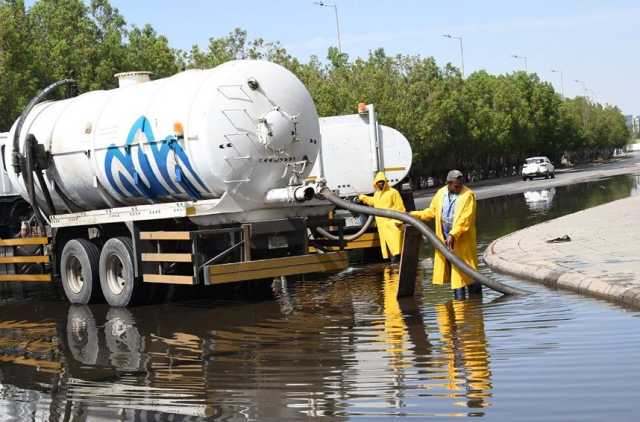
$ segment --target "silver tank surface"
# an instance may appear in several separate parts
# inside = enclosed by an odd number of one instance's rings
[[[267,192],[307,177],[316,159],[320,145],[319,123],[315,106],[305,86],[288,70],[269,61],[231,61],[209,70],[189,70],[167,78],[146,82],[135,81],[117,89],[88,92],[71,99],[40,103],[27,117],[21,133],[20,149],[27,134],[32,133],[51,155],[46,179],[58,213],[65,211],[64,203],[56,189],[68,197],[79,209],[90,210],[129,205],[218,198],[227,192],[249,209],[257,209],[266,203]],[[27,193],[21,176],[16,175],[11,166],[14,125],[5,142],[3,160],[13,187],[26,199]],[[38,190],[39,201],[43,200],[42,193]]]

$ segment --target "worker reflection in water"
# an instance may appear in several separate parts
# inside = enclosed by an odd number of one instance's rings
[[[435,304],[436,318],[443,346],[442,350],[446,358],[447,383],[442,386],[451,391],[450,397],[455,398],[465,397],[467,401],[464,405],[473,408],[484,408],[491,404],[487,401],[492,395],[492,388],[490,363],[485,333],[481,299],[478,297],[461,300],[452,300],[446,303]]]
[[[447,185],[438,190],[431,202],[429,207],[421,211],[415,211],[410,214],[424,221],[435,219],[435,233],[447,246],[451,250],[471,267],[477,270],[476,221],[476,201],[475,192],[463,185],[463,174],[457,170],[451,170],[447,175]],[[433,276],[433,283],[439,285],[450,282],[456,298],[464,298],[466,286],[470,293],[481,293],[481,287],[479,283],[474,283],[473,279],[463,273],[457,268],[451,266],[442,253],[436,250],[434,259]]]
[[[405,207],[403,201],[399,192],[390,186],[384,172],[378,172],[374,179],[374,187],[376,190],[373,197],[365,195],[359,195],[358,200],[364,204],[378,208],[388,209],[403,212],[405,212]],[[386,259],[390,257],[393,263],[398,262],[402,244],[402,228],[397,225],[393,219],[381,217],[375,217],[383,258]]]

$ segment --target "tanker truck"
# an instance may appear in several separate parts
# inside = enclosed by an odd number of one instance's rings
[[[325,226],[341,227],[344,222],[327,217],[332,206],[313,197],[324,179],[308,177],[312,168],[320,159],[321,136],[316,108],[306,88],[291,72],[271,62],[243,60],[229,62],[209,70],[190,70],[165,78],[151,81],[147,72],[119,73],[120,85],[117,89],[88,92],[59,100],[45,100],[53,91],[74,83],[66,79],[50,86],[33,99],[5,137],[2,147],[2,168],[14,191],[33,208],[32,223],[22,227],[22,238],[0,240],[4,252],[0,264],[29,269],[0,275],[0,280],[60,282],[69,301],[82,304],[103,300],[113,306],[126,306],[144,299],[149,285],[214,285],[344,269],[348,264],[340,229],[337,240],[324,239],[339,250],[309,252],[308,233]],[[12,256],[11,248],[32,246],[32,256]],[[42,269],[41,274],[33,274],[33,265]]]

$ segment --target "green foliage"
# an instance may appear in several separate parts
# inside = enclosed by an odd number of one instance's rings
[[[591,159],[597,156],[606,156],[629,141],[629,134],[622,115],[617,108],[593,103],[588,98],[562,99],[549,84],[540,80],[537,75],[523,72],[501,75],[491,75],[484,71],[478,71],[463,79],[458,69],[450,65],[438,66],[433,57],[405,56],[388,56],[383,49],[372,50],[367,57],[353,60],[333,47],[328,50],[325,62],[314,56],[304,64],[287,53],[280,43],[248,38],[246,31],[237,28],[224,37],[210,39],[206,50],[194,45],[188,52],[171,49],[168,40],[148,24],[142,27],[129,27],[124,18],[107,0],[93,0],[87,5],[83,0],[36,0],[28,10],[22,0],[0,0],[0,105],[0,129],[7,130],[29,100],[40,89],[56,80],[71,77],[76,79],[82,91],[113,88],[117,83],[112,74],[123,71],[148,70],[157,78],[174,74],[182,68],[209,68],[234,59],[269,60],[280,64],[295,73],[309,89],[320,115],[325,116],[354,113],[358,102],[376,103],[381,122],[400,130],[411,142],[414,154],[413,176],[440,175],[454,167],[481,177],[511,173],[528,155],[547,155],[557,162],[563,154],[570,159]]]
[[[169,47],[168,40],[155,32],[151,26],[127,28],[126,22],[117,9],[112,7],[108,0],[92,0],[88,6],[81,0],[38,0],[27,10],[23,0],[0,0],[0,73],[2,77],[0,84],[0,130],[7,130],[19,115],[26,104],[38,91],[51,83],[64,78],[75,78],[81,91],[113,88],[118,84],[113,75],[121,71],[140,70],[149,70],[157,77],[169,76],[179,70],[179,55]]]

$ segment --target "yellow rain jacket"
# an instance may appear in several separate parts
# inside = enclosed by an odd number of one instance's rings
[[[374,179],[374,186],[376,190],[373,196],[361,195],[358,198],[362,203],[377,208],[382,208],[405,212],[405,207],[398,191],[391,187],[389,185],[384,172],[378,172]],[[393,219],[381,217],[375,217],[375,219],[378,231],[383,258],[388,258],[390,250],[391,255],[400,255],[402,244],[402,228],[397,225]],[[378,190],[376,183],[383,180],[385,183],[383,190]]]
[[[476,233],[476,200],[475,193],[467,187],[463,187],[456,201],[453,224],[450,234],[455,238],[453,252],[466,262],[471,267],[477,269],[478,265],[477,256]],[[473,280],[448,263],[444,256],[436,250],[434,259],[433,276],[432,283],[440,285],[450,281],[452,290],[472,284]],[[435,218],[435,233],[443,242],[445,241],[442,228],[442,207],[444,198],[449,188],[445,186],[438,190],[429,207],[421,211],[410,212],[412,215],[422,220],[427,221]]]

